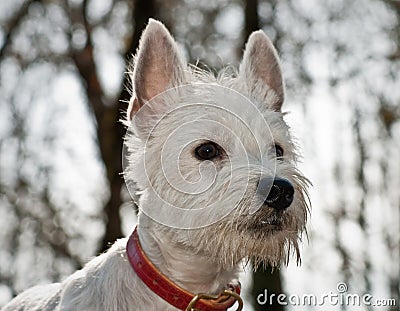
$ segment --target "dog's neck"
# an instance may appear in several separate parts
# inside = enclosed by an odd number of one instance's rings
[[[140,242],[143,250],[149,259],[160,271],[163,274],[176,284],[193,293],[205,293],[216,294],[222,291],[228,283],[233,283],[237,279],[238,271],[237,267],[230,269],[223,269],[216,263],[210,260],[209,256],[195,254],[190,251],[175,244],[166,242],[163,238],[139,228],[138,233]]]

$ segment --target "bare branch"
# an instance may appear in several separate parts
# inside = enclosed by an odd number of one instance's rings
[[[5,25],[5,29],[6,35],[3,42],[2,46],[0,48],[0,58],[1,60],[4,56],[11,42],[13,33],[16,31],[26,15],[28,13],[30,5],[35,2],[41,2],[41,0],[29,0],[24,3],[20,8],[8,21]]]

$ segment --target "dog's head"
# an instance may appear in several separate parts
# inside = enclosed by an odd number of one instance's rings
[[[305,227],[308,205],[306,190],[308,181],[296,168],[297,158],[296,149],[281,109],[284,98],[284,86],[277,54],[268,37],[261,31],[254,32],[249,38],[239,70],[236,74],[223,72],[217,77],[196,68],[189,68],[181,55],[172,37],[161,23],[151,20],[143,34],[131,74],[134,92],[128,111],[129,128],[125,145],[125,177],[129,185],[134,182],[134,188],[140,190],[141,225],[175,243],[195,252],[205,254],[220,264],[226,266],[235,265],[244,258],[253,259],[256,264],[262,261],[274,266],[287,259],[287,255],[293,248],[298,257],[298,241]]]

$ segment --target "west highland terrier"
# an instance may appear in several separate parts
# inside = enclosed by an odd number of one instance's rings
[[[19,295],[5,307],[3,311],[30,310],[94,311],[227,310],[236,302],[237,311],[242,308],[238,275],[243,264],[278,266],[293,254],[299,260],[298,243],[304,230],[308,211],[307,180],[296,167],[297,159],[296,149],[281,109],[284,100],[285,90],[277,53],[268,37],[261,31],[254,32],[249,38],[239,70],[225,69],[216,77],[195,67],[188,67],[171,35],[160,22],[151,19],[142,36],[131,74],[134,93],[129,106],[127,122],[128,132],[125,140],[124,161],[124,174],[129,190],[140,194],[138,224],[130,238],[118,240],[107,252],[95,258],[84,267],[60,283],[32,288]]]

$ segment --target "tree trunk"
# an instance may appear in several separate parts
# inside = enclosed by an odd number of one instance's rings
[[[99,250],[103,251],[107,249],[111,243],[122,236],[121,225],[121,220],[119,212],[122,203],[121,194],[121,190],[124,184],[123,177],[121,176],[122,168],[122,158],[123,136],[126,131],[119,120],[124,118],[123,113],[121,116],[121,111],[126,111],[126,107],[121,108],[121,103],[125,103],[129,101],[131,95],[127,87],[131,83],[129,75],[125,74],[121,91],[117,102],[109,108],[105,110],[104,124],[99,124],[99,130],[98,135],[108,142],[108,146],[101,151],[107,156],[103,156],[104,163],[107,169],[107,174],[110,190],[110,197],[104,208],[104,212],[106,217],[106,230]],[[129,45],[125,54],[126,68],[135,52],[139,43],[140,36],[149,18],[155,16],[156,12],[154,0],[135,0],[132,6],[133,11],[134,29]]]
[[[279,304],[277,300],[277,296],[283,293],[280,271],[269,267],[264,270],[263,268],[259,268],[253,275],[253,284],[251,292],[253,299],[253,306],[255,311],[283,311],[284,309],[283,305]],[[259,299],[261,303],[265,302],[265,304],[258,304],[257,297],[262,294]]]
[[[258,14],[258,0],[247,0],[245,3],[245,19],[244,32],[243,36],[246,41],[247,39],[252,32],[260,29],[260,24]]]
[[[257,301],[258,295],[265,293],[265,289],[268,294],[273,293],[277,295],[282,294],[282,287],[281,276],[279,270],[272,272],[272,268],[268,267],[264,270],[262,267],[253,272],[253,282],[252,293],[254,310],[257,311],[265,310],[274,311],[280,311],[284,310],[283,306],[277,303],[276,299],[273,299],[273,303],[271,306],[269,302],[265,305],[260,305]],[[243,39],[243,46],[251,33],[261,28],[258,13],[258,0],[247,0],[245,3],[245,21]]]

